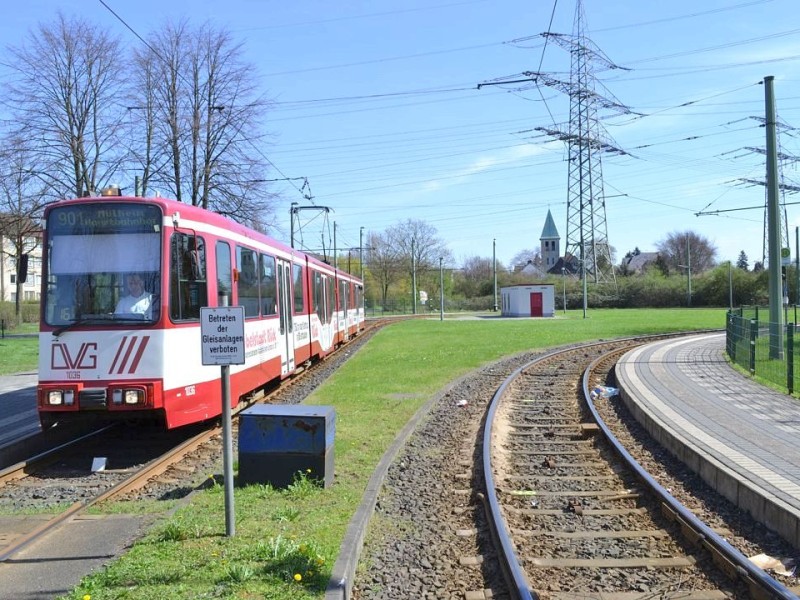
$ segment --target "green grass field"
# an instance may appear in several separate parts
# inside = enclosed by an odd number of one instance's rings
[[[409,418],[447,383],[484,364],[518,352],[584,341],[699,329],[724,329],[724,309],[696,309],[688,310],[591,310],[585,320],[579,310],[551,319],[500,320],[495,318],[404,321],[384,328],[307,401],[336,407],[335,478],[333,486],[322,490],[302,480],[289,490],[277,491],[264,486],[251,486],[235,490],[236,536],[225,538],[224,495],[218,484],[192,497],[191,504],[162,519],[149,535],[106,569],[86,578],[68,598],[99,600],[114,598],[138,599],[167,598],[261,598],[289,600],[322,597],[345,530],[376,464]],[[108,510],[157,511],[159,506],[116,506]],[[5,364],[7,355],[20,340],[0,345],[0,361]]]

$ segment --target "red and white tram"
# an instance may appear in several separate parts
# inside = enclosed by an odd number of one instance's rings
[[[358,333],[364,327],[363,284],[358,278],[215,213],[165,198],[105,196],[61,201],[46,208],[43,256],[43,281],[37,404],[43,428],[61,421],[94,417],[132,419],[156,417],[172,428],[212,418],[221,413],[220,368],[201,364],[200,307],[235,305],[244,307],[246,363],[231,366],[231,403],[277,379],[288,377],[302,364],[323,356]]]

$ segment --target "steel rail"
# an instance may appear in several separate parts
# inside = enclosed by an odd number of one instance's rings
[[[153,460],[142,468],[96,497],[84,502],[75,502],[68,509],[45,522],[13,542],[0,553],[0,562],[6,561],[18,552],[56,527],[78,514],[101,502],[135,489],[142,486],[153,477],[163,473],[168,467],[177,462],[186,454],[208,440],[216,433],[218,428],[213,428],[199,433],[172,449],[167,453]]]
[[[71,446],[79,443],[89,438],[104,432],[117,425],[114,424],[92,431],[79,437],[58,445],[38,454],[0,470],[0,485],[14,480],[23,478],[27,476],[27,470],[37,465],[46,463],[58,458],[57,453]]]
[[[681,524],[683,528],[687,528],[694,533],[694,538],[703,543],[708,550],[715,556],[715,561],[720,558],[732,565],[738,575],[743,578],[751,588],[754,586],[769,595],[761,597],[785,600],[797,600],[798,596],[753,563],[676,499],[647,472],[630,454],[616,438],[600,416],[594,405],[589,388],[589,380],[592,372],[596,365],[618,351],[612,351],[593,361],[584,372],[582,383],[585,402],[599,428],[618,455],[655,496],[656,495]]]
[[[702,541],[713,556],[732,566],[732,571],[750,585],[754,597],[781,600],[798,600],[798,596],[751,562],[680,503],[649,475],[621,445],[600,417],[591,401],[589,386],[590,373],[600,362],[620,350],[614,350],[594,360],[584,372],[582,380],[583,394],[598,428],[634,472],[651,490],[673,514],[683,527],[694,532],[695,538]],[[620,342],[624,339],[595,342],[549,352],[521,366],[508,376],[495,393],[489,405],[484,426],[482,459],[485,485],[485,500],[490,528],[493,536],[498,542],[498,557],[512,597],[522,600],[538,600],[538,595],[532,590],[526,574],[519,561],[504,517],[501,511],[491,464],[491,444],[494,419],[501,400],[514,380],[523,372],[538,362],[546,360],[570,350],[594,347],[613,341]],[[650,339],[662,339],[666,337],[679,337],[687,334],[643,336],[641,340],[644,344]]]
[[[10,544],[0,552],[0,563],[6,561],[31,543],[76,515],[99,503],[139,488],[145,485],[151,479],[161,474],[187,454],[208,441],[220,431],[220,426],[216,425],[191,437],[161,456],[154,459],[125,479],[94,498],[84,502],[75,502],[65,511],[42,523]],[[56,453],[120,424],[113,424],[55,447],[0,471],[0,484],[26,477],[29,469],[35,465],[45,463],[58,457]],[[303,368],[293,376],[282,382],[276,388],[265,394],[260,394],[248,399],[242,399],[233,410],[234,416],[249,407],[266,399],[289,386],[301,380],[314,369]],[[344,343],[324,357],[332,356],[348,346]],[[358,333],[362,335],[368,330],[381,326],[376,323]]]

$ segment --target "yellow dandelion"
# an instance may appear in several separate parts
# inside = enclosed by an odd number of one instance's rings
[[[82,598],[82,600],[91,600],[91,596],[89,594],[85,594]]]
[[[295,581],[299,582],[302,581],[302,575],[299,573],[295,573],[293,577]]]
[[[311,468],[307,468],[306,471],[306,472],[310,474],[312,471],[312,469]]]

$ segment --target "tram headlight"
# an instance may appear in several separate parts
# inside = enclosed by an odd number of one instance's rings
[[[127,405],[137,405],[144,404],[145,394],[143,389],[137,388],[131,388],[127,389],[123,388],[114,388],[111,393],[112,404],[119,406],[124,404]]]
[[[134,389],[128,389],[124,391],[124,400],[125,404],[132,405],[139,404],[143,402],[144,398],[144,394],[142,390]]]
[[[47,392],[47,404],[51,406],[58,406],[62,405],[71,406],[74,404],[75,394],[74,390],[51,390]]]

